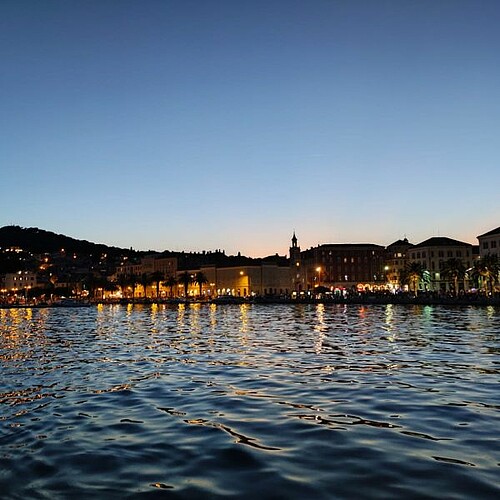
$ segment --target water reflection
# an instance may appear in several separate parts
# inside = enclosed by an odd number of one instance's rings
[[[216,329],[217,325],[217,305],[212,303],[209,307],[210,314],[209,319],[210,317],[210,329],[213,333]]]
[[[5,498],[31,497],[35,486],[41,497],[117,496],[132,498],[165,490],[182,498],[217,496],[260,496],[269,492],[285,498],[377,497],[436,497],[444,490],[451,498],[494,497],[498,495],[497,478],[500,458],[496,442],[498,429],[500,354],[497,309],[387,306],[309,305],[261,307],[254,305],[229,306],[180,304],[176,306],[114,305],[81,310],[0,310],[0,420],[1,426],[0,490]]]
[[[316,320],[315,324],[314,329],[316,333],[314,349],[316,354],[320,354],[322,350],[323,344],[324,339],[327,328],[325,324],[325,304],[318,304],[316,307]]]
[[[240,325],[239,330],[242,334],[246,334],[248,329],[248,320],[249,322],[248,313],[250,305],[248,304],[242,304],[239,306],[240,310]]]

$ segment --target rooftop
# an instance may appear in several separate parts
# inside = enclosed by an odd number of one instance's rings
[[[497,227],[497,228],[490,231],[481,235],[477,236],[477,238],[478,238],[500,234],[500,227]]]
[[[463,242],[449,238],[445,237],[432,237],[414,246],[413,249],[417,248],[426,247],[433,247],[454,246],[473,246],[469,243]]]
[[[402,240],[400,239],[390,244],[387,248],[403,246],[414,246],[407,240],[409,239],[405,238]]]

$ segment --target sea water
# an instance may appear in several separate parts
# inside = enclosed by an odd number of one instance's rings
[[[132,498],[267,498],[285,499],[376,498],[500,498],[500,309],[491,307],[312,305],[230,305],[184,304],[143,306],[110,305],[87,308],[0,309],[0,495],[1,499]]]

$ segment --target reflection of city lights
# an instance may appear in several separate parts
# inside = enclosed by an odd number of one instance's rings
[[[241,321],[240,331],[243,335],[248,333],[248,304],[242,304],[240,307]],[[242,336],[242,342],[245,346],[247,343],[247,339],[245,335],[243,338]]]
[[[325,308],[324,304],[318,304],[316,311],[316,316],[317,322],[314,328],[318,335],[315,340],[315,346],[314,346],[316,354],[320,354],[323,348],[323,344],[326,328],[324,317]]]

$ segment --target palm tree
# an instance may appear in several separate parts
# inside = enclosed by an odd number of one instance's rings
[[[160,271],[154,271],[150,276],[152,283],[156,283],[156,297],[158,300],[159,296],[160,283],[164,278],[164,273]]]
[[[90,298],[95,299],[99,299],[103,300],[104,296],[104,291],[110,290],[110,284],[109,279],[105,276],[101,275],[97,275],[91,272],[89,272],[83,281],[84,288],[88,290]],[[100,292],[100,296],[98,298],[98,292]],[[113,288],[114,291],[114,285]]]
[[[116,287],[110,283],[109,279],[105,276],[99,276],[97,279],[97,288],[100,292],[100,299],[104,301],[104,292],[107,291],[113,291]]]
[[[139,278],[138,274],[134,273],[130,273],[128,276],[128,284],[131,286],[132,290],[132,301],[136,300],[135,299],[135,292],[137,285],[139,282]]]
[[[200,272],[197,272],[194,278],[194,283],[196,283],[199,287],[199,295],[201,299],[202,294],[202,290],[203,284],[209,283],[207,278],[203,272],[199,271]]]
[[[177,282],[176,278],[173,276],[168,276],[166,280],[163,283],[164,286],[169,287],[170,291],[170,297],[173,297],[173,289]]]
[[[184,286],[184,296],[186,300],[188,297],[188,289],[190,284],[192,283],[193,279],[191,276],[191,274],[186,271],[184,271],[184,272],[180,274],[178,278],[178,282]]]
[[[407,267],[406,272],[407,270],[407,279],[409,283],[411,289],[413,284],[413,290],[415,295],[417,295],[419,282],[424,278],[424,272],[425,270],[422,265],[418,262],[411,262]]]
[[[110,292],[115,292],[117,289],[117,287],[115,283],[106,278],[105,277],[105,281],[103,283],[103,293],[104,295],[104,290]]]
[[[144,298],[147,298],[147,288],[152,282],[151,274],[147,273],[142,273],[140,277],[140,283],[143,288],[144,292]]]
[[[464,265],[460,259],[455,258],[451,258],[444,262],[441,268],[441,272],[444,277],[453,280],[454,286],[454,295],[457,296],[458,294],[458,279],[464,279],[466,274],[466,269]]]
[[[476,261],[472,270],[472,274],[476,279],[480,277],[484,283],[488,283],[490,295],[491,293],[492,295],[494,284],[499,281],[500,264],[496,255],[488,254]]]
[[[122,295],[125,299],[126,296],[126,289],[129,284],[129,278],[130,277],[125,274],[119,274],[116,280],[116,284],[120,287],[122,294]]]
[[[84,288],[86,288],[89,294],[90,299],[91,298],[95,298],[95,292],[98,286],[98,278],[91,272],[89,272],[86,277],[85,277],[83,282]]]

